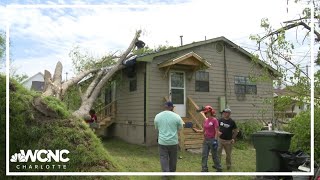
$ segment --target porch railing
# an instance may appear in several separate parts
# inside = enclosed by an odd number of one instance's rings
[[[188,97],[187,100],[187,110],[190,117],[194,121],[198,128],[202,129],[203,128],[202,126],[204,121],[206,117],[205,116],[202,112],[198,112],[196,111],[200,108],[198,106],[191,97]]]
[[[163,98],[164,102],[168,102],[169,100],[170,99],[166,96]]]
[[[110,121],[111,121],[111,119],[115,117],[116,111],[117,110],[116,105],[116,101],[113,101],[108,104],[104,106],[100,105],[98,108],[97,116],[98,120],[99,123],[107,120]]]

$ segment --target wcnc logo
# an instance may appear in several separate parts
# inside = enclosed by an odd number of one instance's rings
[[[65,156],[70,153],[69,152],[69,151],[64,149],[62,150],[55,150],[55,153],[51,150],[47,150],[41,149],[43,150],[37,150],[31,151],[33,150],[27,150],[25,153],[25,150],[20,150],[20,153],[16,153],[11,156],[10,162],[15,163],[25,163],[30,161],[33,162],[39,162],[43,163],[48,162],[55,162],[59,163],[60,162],[65,163],[69,161],[70,159]],[[50,164],[38,164],[28,165],[18,164],[17,166],[16,164],[16,169],[66,169],[66,165],[60,164],[54,164],[56,165]]]

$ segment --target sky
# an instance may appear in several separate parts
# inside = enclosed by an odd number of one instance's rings
[[[0,1],[0,31],[5,31],[7,21],[10,26],[10,58],[14,67],[17,68],[17,74],[25,74],[31,76],[46,69],[53,73],[56,62],[61,61],[64,67],[63,73],[68,72],[68,77],[73,76],[73,71],[71,59],[68,54],[74,47],[78,46],[83,50],[96,57],[100,57],[107,53],[124,51],[134,36],[136,30],[141,29],[143,33],[140,38],[151,48],[160,45],[180,46],[180,35],[183,35],[183,44],[186,44],[207,39],[223,36],[250,52],[254,52],[257,48],[255,42],[250,40],[249,36],[253,34],[263,34],[264,30],[260,26],[261,18],[268,18],[272,26],[276,28],[281,27],[282,22],[300,17],[303,7],[290,0],[288,5],[286,0],[168,0],[140,0],[136,1],[120,0],[58,0],[54,1],[34,0]],[[306,55],[310,48],[308,38],[303,44],[297,43],[294,53],[295,61],[304,66],[310,62],[310,55]],[[289,32],[288,37],[294,39],[296,30]]]

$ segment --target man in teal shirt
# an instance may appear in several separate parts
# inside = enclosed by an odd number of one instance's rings
[[[160,161],[161,167],[163,172],[175,172],[176,170],[177,159],[178,141],[178,134],[179,130],[182,128],[182,121],[181,117],[177,114],[172,111],[174,107],[172,102],[166,102],[165,104],[165,108],[166,110],[161,112],[156,115],[154,120],[155,128],[159,130],[158,141],[159,147]]]

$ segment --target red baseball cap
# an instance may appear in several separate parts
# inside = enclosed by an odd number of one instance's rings
[[[209,105],[205,106],[203,110],[202,111],[202,112],[207,113],[207,112],[211,112],[212,115],[215,114],[215,110],[210,106]]]

